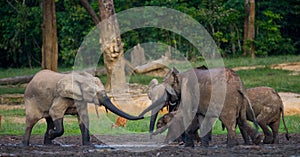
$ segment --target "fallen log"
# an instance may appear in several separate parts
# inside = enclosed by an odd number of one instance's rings
[[[34,75],[30,75],[26,76],[19,76],[7,78],[4,78],[0,79],[0,85],[10,85],[21,84],[30,82]]]
[[[134,72],[139,74],[146,73],[147,73],[151,71],[159,69],[162,69],[168,66],[167,65],[168,60],[164,57],[159,59],[148,63],[140,66],[138,66],[134,68]]]

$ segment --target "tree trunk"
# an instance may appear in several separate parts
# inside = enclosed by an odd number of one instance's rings
[[[58,57],[58,49],[57,36],[56,23],[55,4],[54,0],[43,0],[42,3],[43,18],[42,29],[42,36],[43,40],[42,51],[42,69],[47,69],[55,71],[57,71]]]
[[[254,23],[255,19],[255,0],[246,0],[244,1],[245,13],[246,15],[244,19],[244,37],[243,48],[244,56],[249,56],[247,55],[251,54],[252,58],[255,58],[255,47],[254,43],[255,31]]]
[[[123,45],[120,34],[119,27],[116,16],[115,15],[115,11],[114,7],[113,0],[99,0],[99,9],[101,20],[101,27],[100,25],[101,33],[100,42],[104,58],[104,61],[107,72],[107,78],[106,89],[112,92],[117,93],[123,93],[125,89],[126,85],[125,71],[124,70],[125,65],[124,58]]]

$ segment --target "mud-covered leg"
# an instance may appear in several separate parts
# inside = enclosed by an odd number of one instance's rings
[[[208,147],[209,145],[209,143],[212,139],[212,129],[213,125],[217,118],[215,117],[206,117],[206,120],[204,116],[200,115],[198,117],[198,121],[199,125],[198,123],[200,130],[200,138],[201,146],[204,147]]]
[[[53,121],[54,128],[50,128],[48,132],[48,133],[49,137],[48,135],[49,140],[52,140],[63,135],[64,131],[63,122],[63,118],[59,118],[59,119]]]
[[[220,119],[221,121],[224,125],[227,131],[227,146],[230,147],[237,145],[238,145],[238,142],[236,138],[236,129],[235,124],[236,126],[236,122],[235,118],[234,120],[226,120]]]
[[[85,145],[89,145],[90,143],[90,137],[88,128],[86,127],[84,123],[80,118],[80,116],[78,116],[78,121],[80,129],[82,136],[82,144]]]
[[[263,131],[265,136],[263,142],[265,144],[271,144],[273,141],[273,137],[272,132],[271,132],[266,124],[262,122],[260,122],[258,123],[260,127],[261,127]]]
[[[279,140],[278,131],[280,123],[279,118],[279,120],[273,123],[272,123],[269,125],[272,130],[273,134],[273,139],[272,143],[275,144],[279,144]]]
[[[49,132],[51,128],[53,130],[54,129],[54,125],[53,121],[51,117],[47,117],[46,120],[47,124],[47,128],[46,132],[44,136],[44,143],[45,145],[49,145],[53,144],[51,138],[50,140]]]
[[[238,126],[242,135],[242,136],[244,140],[244,144],[249,145],[251,144],[249,136],[246,129],[243,127],[239,125],[241,123],[238,122]]]
[[[90,142],[89,127],[89,120],[87,107],[87,103],[83,102],[76,102],[76,105],[78,113],[78,121],[82,136],[82,144],[84,145],[88,145],[92,144]]]
[[[194,118],[191,123],[190,125],[185,132],[185,147],[194,147],[195,144],[194,143],[195,139],[194,141],[195,137],[195,132],[196,134],[199,127],[199,121],[198,123],[199,118],[198,117],[194,117]]]
[[[31,119],[27,117],[26,118],[26,128],[25,133],[23,137],[22,145],[24,146],[28,146],[29,145],[29,141],[33,126],[37,123],[39,119],[35,118],[36,119]]]
[[[261,142],[262,136],[258,131],[250,126],[245,119],[239,119],[238,122],[239,127],[244,128],[248,135],[250,135],[252,142],[253,143],[257,145],[258,144]]]

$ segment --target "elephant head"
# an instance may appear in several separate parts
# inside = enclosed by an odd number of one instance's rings
[[[150,127],[148,131],[153,132],[155,123],[156,120],[158,115],[158,111],[162,109],[165,106],[167,106],[169,110],[169,112],[173,111],[177,107],[178,97],[178,96],[171,86],[165,83],[159,84],[157,80],[158,79],[152,79],[149,84],[148,88],[148,96],[149,98],[152,102],[152,104],[139,115],[142,116],[146,113],[150,111],[151,111]]]
[[[120,116],[130,120],[136,120],[144,118],[142,117],[136,117],[129,115],[126,113],[120,110],[111,102],[106,93],[103,85],[99,78],[93,76],[87,73],[74,73],[70,75],[67,75],[57,82],[57,95],[58,93],[61,97],[74,99],[76,101],[82,101],[90,103],[93,103],[97,105],[102,105],[112,112]]]
[[[184,113],[191,112],[186,114],[192,116],[185,116],[185,118],[190,117],[184,120],[187,127],[188,123],[194,116],[196,112],[194,108],[198,106],[194,104],[199,102],[199,96],[196,94],[199,92],[197,84],[197,79],[195,79],[195,73],[192,72],[191,74],[187,73],[180,73],[176,68],[172,68],[166,75],[162,83],[157,85],[161,88],[152,88],[152,92],[155,94],[158,99],[152,100],[152,104],[139,115],[142,116],[147,112],[152,111],[150,123],[149,132],[152,133],[154,129],[155,122],[158,115],[158,111],[166,105],[170,106],[169,112],[176,110],[181,106],[190,108],[184,111]],[[182,93],[186,93],[183,97]]]

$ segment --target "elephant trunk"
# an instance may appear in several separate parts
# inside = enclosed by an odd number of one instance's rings
[[[142,116],[148,112],[151,111],[151,117],[150,121],[149,132],[152,133],[154,129],[154,127],[158,114],[159,110],[160,110],[164,107],[165,103],[167,100],[167,93],[163,93],[165,94],[159,98],[155,101],[139,115],[139,117]]]
[[[152,111],[151,120],[150,118],[149,132],[152,133],[154,129],[155,123],[158,115],[158,111],[157,113],[153,113]]]
[[[145,118],[142,116],[137,116],[139,117],[132,116],[122,111],[115,106],[108,97],[105,93],[102,93],[100,97],[99,95],[98,97],[100,104],[104,105],[106,108],[115,114],[117,114],[117,115],[127,119],[130,120],[137,120]]]

